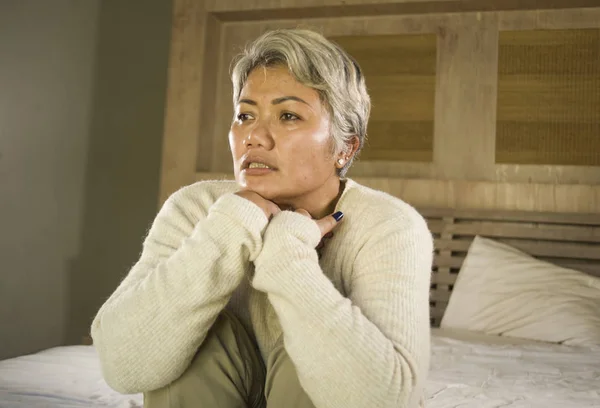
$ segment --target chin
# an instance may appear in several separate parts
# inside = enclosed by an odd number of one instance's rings
[[[271,201],[281,196],[281,190],[274,185],[264,185],[267,183],[246,183],[246,188],[253,191],[257,193],[264,198]]]
[[[281,200],[290,195],[290,192],[285,189],[278,181],[264,179],[259,177],[249,177],[247,178],[243,177],[238,183],[241,187],[255,192],[264,198],[270,201],[276,201]]]

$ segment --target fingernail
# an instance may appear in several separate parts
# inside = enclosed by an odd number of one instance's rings
[[[339,211],[333,214],[333,218],[338,222],[342,219],[344,215],[343,212]]]

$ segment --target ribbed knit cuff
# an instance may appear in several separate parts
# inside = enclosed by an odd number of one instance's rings
[[[206,219],[196,225],[191,235],[190,239],[195,242],[203,242],[203,246],[213,246],[212,255],[217,256],[232,251],[236,252],[244,246],[249,252],[250,259],[252,262],[262,249],[262,235],[269,221],[262,210],[256,205],[250,201],[234,194],[227,194],[222,196],[210,207]],[[198,257],[194,253],[193,258]],[[207,241],[206,237],[211,237]]]
[[[301,214],[290,211],[282,211],[273,217],[268,227],[269,234],[278,238],[278,242],[282,245],[295,243],[294,237],[311,248],[315,248],[321,240],[321,233],[319,228],[315,221]]]
[[[300,214],[286,211],[278,214],[272,219],[265,231],[262,250],[255,262],[256,270],[253,285],[256,289],[266,292],[285,292],[289,282],[298,279],[305,282],[313,279],[313,273],[317,275],[317,280],[322,278],[315,249],[321,238],[321,232],[315,221]],[[296,282],[290,284],[294,286]]]
[[[229,193],[222,196],[212,205],[209,211],[209,215],[216,213],[227,216],[237,223],[242,225],[251,232],[261,234],[267,225],[268,220],[262,209],[251,201],[237,195],[233,193]]]

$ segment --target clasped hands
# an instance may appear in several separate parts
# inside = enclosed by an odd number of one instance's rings
[[[321,233],[322,239],[316,249],[319,250],[323,247],[324,240],[333,236],[333,230],[336,226],[341,221],[343,214],[339,213],[329,215],[317,220],[313,219],[310,214],[305,210],[300,208],[295,210],[295,212],[311,219],[316,223]],[[264,198],[256,192],[249,190],[244,190],[236,193],[235,194],[252,202],[260,208],[269,220],[278,213],[283,210],[273,202]]]

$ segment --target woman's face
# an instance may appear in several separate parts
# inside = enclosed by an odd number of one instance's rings
[[[329,114],[321,102],[317,91],[301,84],[290,74],[286,67],[257,68],[251,72],[236,104],[234,120],[229,135],[229,140],[233,158],[235,178],[242,188],[253,190],[265,198],[280,204],[291,204],[301,202],[307,197],[339,186],[335,165],[336,158],[332,153]]]

